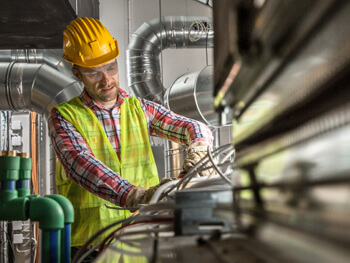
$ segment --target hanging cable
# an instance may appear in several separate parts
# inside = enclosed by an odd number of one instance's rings
[[[201,159],[195,166],[190,169],[186,176],[183,177],[183,181],[181,180],[177,188],[178,190],[180,189],[180,185],[182,184],[182,188],[183,190],[186,186],[195,175],[201,171],[205,169],[211,169],[208,167],[206,167],[209,162],[211,162],[207,152],[206,156]],[[228,151],[232,146],[231,144],[227,144],[220,147],[213,151],[213,153],[215,157],[224,152]],[[198,169],[196,168],[199,167]]]
[[[122,220],[117,221],[101,229],[89,238],[79,250],[74,257],[72,261],[72,263],[78,263],[80,259],[81,258],[88,247],[94,240],[107,231],[111,228],[115,227],[121,224],[124,228],[132,223],[137,222],[144,220],[150,220],[154,219],[154,215],[153,217],[148,215],[135,215]],[[98,244],[100,245],[103,243],[101,242]],[[103,241],[106,242],[106,240]]]
[[[178,183],[172,186],[165,192],[161,195],[160,199],[167,195],[176,188],[177,188],[177,190],[184,189],[194,176],[203,170],[208,169],[212,169],[213,167],[214,166],[206,167],[206,166],[210,161],[208,155],[208,154],[205,156],[194,165],[181,180],[178,181]],[[232,147],[234,147],[230,144],[226,144],[226,145],[221,146],[214,150],[213,152],[213,156],[218,156],[216,155],[223,153],[221,152],[226,152],[231,149],[231,153],[232,151]]]
[[[222,178],[225,181],[230,185],[232,186],[232,184],[230,180],[224,175],[215,163],[214,159],[213,158],[210,150],[208,146],[208,154],[209,158],[213,165],[213,166],[218,173]]]
[[[72,263],[76,263],[79,262],[80,257],[82,257],[82,256],[90,244],[91,243],[98,237],[111,228],[123,223],[135,220],[135,217],[139,217],[138,215],[136,216],[130,219],[130,217],[123,220],[120,220],[113,223],[103,228],[98,231],[88,239],[75,255],[72,261]]]

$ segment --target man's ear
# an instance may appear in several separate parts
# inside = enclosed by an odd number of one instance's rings
[[[71,69],[73,74],[78,80],[82,82],[81,74],[77,69],[73,68]]]

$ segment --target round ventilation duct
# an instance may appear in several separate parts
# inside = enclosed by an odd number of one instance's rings
[[[190,73],[180,76],[166,92],[165,97],[165,104],[168,108],[176,113],[202,122],[210,126],[215,127],[219,127],[219,117],[217,111],[216,113],[214,108],[213,85],[213,66],[206,66],[198,72]]]

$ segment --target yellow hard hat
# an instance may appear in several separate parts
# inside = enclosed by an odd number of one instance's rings
[[[77,18],[71,22],[63,32],[63,47],[64,51],[63,58],[69,62],[84,67],[95,67],[105,63],[114,59],[119,55],[118,43],[111,35],[109,32],[98,19],[84,17],[82,18]]]

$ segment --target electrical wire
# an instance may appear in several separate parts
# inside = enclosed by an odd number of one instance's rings
[[[10,249],[8,249],[8,253],[11,252],[13,256],[13,262],[15,261],[14,252],[14,245],[11,241],[11,239],[8,233],[9,232],[5,230],[5,229],[7,226],[9,222],[6,222],[6,226],[4,223],[4,229],[2,231],[3,232],[6,239],[7,239],[6,242],[4,242],[5,247],[8,242],[8,244]],[[10,255],[8,254],[7,254],[8,256]]]
[[[174,185],[177,184],[177,180],[172,180],[174,181],[170,181],[160,186],[157,190],[153,195],[151,199],[150,204],[154,204],[158,202],[159,200],[159,198],[165,190]]]
[[[106,204],[105,203],[105,207],[110,209],[119,210],[130,210],[128,211],[133,210],[136,208],[132,207],[118,207],[110,206]]]
[[[35,250],[36,248],[37,247],[28,248],[30,249],[22,250],[18,249],[18,247],[19,245],[24,247],[28,245],[30,243],[34,243],[36,246],[36,240],[33,238],[25,238],[23,239],[28,239],[29,241],[25,244],[16,244],[15,247],[16,251],[22,253],[30,252]]]
[[[210,159],[212,163],[214,168],[222,178],[225,181],[230,185],[232,186],[232,182],[224,175],[215,163],[214,159],[213,158],[210,149],[208,152],[209,159]]]
[[[162,211],[173,211],[175,208],[175,206],[173,202],[159,202],[157,203],[151,204],[143,206],[139,211],[139,213],[143,215],[143,214],[148,215],[146,214],[158,213]]]
[[[91,243],[98,237],[105,232],[111,228],[123,223],[131,221],[138,217],[141,217],[138,215],[134,216],[136,217],[131,218],[131,217],[121,220],[115,222],[105,227],[98,231],[87,240],[84,244],[79,250],[74,257],[72,261],[72,263],[77,263],[79,259],[83,254]]]
[[[106,245],[106,246],[115,244],[117,242],[121,242],[133,247],[140,247],[133,244],[133,242],[137,242],[144,239],[145,238],[138,238],[123,240],[123,237],[135,235],[152,234],[156,234],[164,232],[174,232],[173,230],[173,226],[170,227],[172,228],[169,227],[165,229],[150,229],[140,230],[129,232],[116,233],[113,237],[115,239],[116,239],[113,243],[109,241],[113,240],[114,239],[110,239]],[[132,225],[129,226],[132,227]]]
[[[99,248],[99,254],[109,245],[109,241],[110,241],[112,237],[115,238],[114,235],[119,231],[129,226],[132,226],[136,224],[145,223],[151,223],[168,222],[173,221],[173,217],[162,217],[160,219],[159,217],[155,218],[147,219],[135,222],[132,222],[132,220],[127,224],[120,227],[111,233],[103,240],[96,245],[95,245],[87,251],[82,255],[77,255],[80,251],[80,249],[75,257],[74,256],[73,262],[80,263],[87,257],[91,254],[98,248]],[[140,231],[136,231],[138,232],[133,232],[134,234],[139,233],[143,233]],[[156,230],[152,230],[151,232],[156,232]],[[76,257],[80,257],[77,260]],[[126,232],[125,234],[122,235],[126,235]],[[146,217],[149,218],[149,217],[150,216]],[[118,236],[123,236],[121,235],[120,235]]]
[[[109,239],[115,235],[115,233],[129,226],[132,226],[137,224],[146,223],[151,223],[168,222],[172,221],[175,219],[172,217],[163,217],[159,218],[154,218],[146,220],[143,220],[135,222],[130,223],[126,225],[122,226],[116,230],[114,231],[105,238],[102,242],[101,247],[100,245],[99,250],[101,253],[105,246],[105,244]]]
[[[181,189],[184,189],[194,176],[200,172],[207,169],[211,169],[214,167],[205,167],[207,163],[211,162],[210,161],[208,155],[208,154],[207,154],[192,167],[182,179],[178,181],[178,183],[169,188],[166,192],[161,195],[160,199],[164,198],[164,196],[166,196],[172,191],[176,188],[178,189],[179,191],[181,186],[183,187]],[[228,144],[221,146],[214,150],[213,153],[215,157],[223,152],[225,152],[229,150],[227,149],[232,149],[233,146],[231,144]],[[197,169],[198,168],[201,164],[201,167]],[[206,160],[205,162],[203,161]]]
[[[95,252],[97,248],[98,248],[102,245],[105,240],[102,240],[101,242],[96,245],[95,245],[92,247],[81,256],[77,262],[77,263],[81,263],[85,259],[94,252]],[[159,232],[164,232],[164,230],[144,230],[142,231],[137,231],[126,233],[121,234],[123,235],[118,235],[112,237],[114,238],[118,238],[122,236],[130,235],[143,234]],[[107,243],[106,246],[107,248],[107,245],[111,245],[113,244],[108,243],[114,239],[110,238]],[[118,241],[125,243],[127,242],[118,239]],[[102,250],[99,250],[99,254],[102,253]],[[114,232],[116,232],[120,229],[118,229]],[[105,249],[104,247],[103,251]],[[133,225],[128,225],[131,226]]]
[[[88,256],[89,255],[97,248],[102,244],[106,242],[111,236],[111,234],[106,238],[99,243],[99,244],[95,245],[90,249],[86,252],[85,252],[90,244],[98,237],[105,232],[111,228],[121,224],[123,225],[111,233],[115,233],[118,230],[125,227],[130,225],[133,221],[138,220],[145,220],[143,221],[150,220],[146,222],[152,222],[151,219],[152,219],[156,218],[148,215],[136,215],[126,218],[127,219],[117,221],[103,228],[90,237],[79,250],[74,257],[72,261],[72,263],[78,263],[82,262],[82,259],[81,259],[84,255]],[[165,216],[161,216],[162,219]]]
[[[210,169],[214,167],[206,167],[207,163],[212,162],[212,164],[215,164],[215,162],[210,160],[209,156],[210,148],[209,146],[208,148],[208,152],[195,166],[190,169],[186,176],[183,177],[182,188],[183,190],[186,186],[195,175],[201,171],[206,169]],[[215,155],[215,157],[224,152],[228,151],[232,146],[231,144],[227,144],[220,147],[213,151],[213,152]],[[205,160],[206,160],[198,170],[197,171],[197,167]],[[177,189],[179,190],[179,185]],[[208,160],[205,159],[209,158],[208,159]]]
[[[80,257],[76,263],[79,263],[83,262],[84,258],[85,259],[91,254],[98,248],[100,244],[96,244],[98,245],[95,245],[86,252]]]

